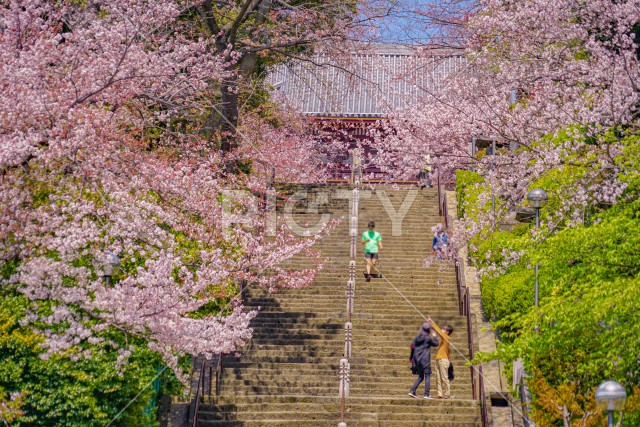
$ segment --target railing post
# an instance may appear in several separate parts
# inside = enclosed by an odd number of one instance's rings
[[[194,357],[192,360],[193,360],[191,372],[189,379],[194,377],[197,359],[197,358]],[[191,401],[192,393],[192,388],[190,385],[189,390],[188,398],[190,402]]]
[[[362,167],[359,148],[352,151],[352,161],[351,182],[353,185],[349,226],[350,246],[349,277],[347,284],[346,294],[347,300],[346,305],[347,321],[345,324],[345,337],[344,358],[340,359],[339,372],[339,396],[341,399],[341,422],[338,426],[347,427],[344,421],[345,413],[345,399],[349,396],[350,366],[349,360],[352,356],[352,325],[351,320],[354,309],[355,293],[355,286],[358,226],[359,190],[362,178]]]
[[[470,298],[471,298],[470,288],[467,285],[463,286],[463,278],[465,273],[464,268],[464,258],[458,257],[456,261],[456,285],[458,293],[459,309],[460,315],[466,316],[468,337],[469,355],[470,360],[474,359],[475,355],[471,314]],[[470,375],[472,391],[472,398],[475,400],[480,400],[481,408],[481,421],[483,427],[488,427],[488,417],[486,403],[486,395],[484,385],[483,370],[481,365],[477,368],[472,365],[470,368]]]
[[[216,373],[215,392],[215,396],[219,396],[220,392],[220,388],[222,364],[222,357],[223,357],[222,353],[219,353],[216,368]]]
[[[437,182],[438,200],[439,210],[439,214],[441,217],[443,213],[442,210],[442,193],[440,179],[440,168],[438,164],[437,169]]]
[[[199,419],[199,409],[201,397],[201,389],[204,390],[204,385],[205,363],[201,367],[198,381],[196,394],[195,399],[193,418],[192,427],[197,427]]]
[[[489,422],[488,417],[488,412],[487,408],[486,395],[484,385],[483,368],[481,365],[479,368],[479,384],[481,404],[482,426],[488,426]]]
[[[340,391],[339,397],[345,398],[349,396],[350,369],[349,361],[345,358],[340,359],[340,386],[339,393]]]
[[[212,397],[213,387],[213,367],[211,363],[209,363],[209,371],[208,392],[208,396]]]
[[[350,279],[347,283],[347,293],[346,291],[347,297],[347,316],[348,322],[351,322],[352,313],[354,312],[354,306],[355,288],[354,283],[355,285],[355,281]]]
[[[350,359],[352,355],[352,324],[350,321],[345,324],[345,344],[344,357],[348,359]]]
[[[350,239],[350,258],[354,261],[356,257],[357,245],[357,235],[358,223],[358,219],[356,215],[353,215],[351,218],[350,230],[356,230],[356,234],[351,234]]]
[[[359,200],[359,190],[355,187],[352,192],[352,201],[351,212],[352,216],[356,216],[357,215]]]
[[[472,399],[476,400],[477,398],[476,384],[475,377],[475,368],[474,366],[470,366],[471,374],[471,379],[472,395]]]
[[[442,215],[444,216],[445,228],[448,229],[449,227],[448,211],[447,200],[447,195],[445,190],[443,197]]]
[[[463,315],[462,298],[462,287],[461,274],[460,269],[462,268],[460,264],[460,260],[458,259],[458,263],[456,266],[456,285],[458,297],[458,301],[459,315]]]
[[[470,308],[470,292],[468,287],[464,287],[464,315],[466,316],[467,324],[468,335],[469,357],[470,360],[473,360],[475,354],[474,347],[473,335]],[[476,371],[474,366],[471,366],[471,376],[473,396],[472,396],[474,400],[478,398],[478,391],[476,387],[479,383],[475,379],[475,375]]]

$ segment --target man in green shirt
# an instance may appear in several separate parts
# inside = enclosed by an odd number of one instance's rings
[[[371,270],[377,263],[378,257],[378,253],[382,248],[382,239],[381,234],[374,230],[375,226],[374,220],[368,223],[368,231],[365,231],[362,236],[362,241],[365,249],[366,269],[366,281],[368,282],[372,279]]]

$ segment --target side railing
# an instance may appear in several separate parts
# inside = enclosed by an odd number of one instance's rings
[[[223,358],[223,353],[218,353],[214,371],[214,364],[206,359],[202,359],[202,363],[198,371],[198,379],[195,390],[195,394],[191,402],[188,426],[192,427],[196,427],[199,420],[199,411],[202,400],[206,397],[219,396],[221,383],[221,377]],[[196,374],[197,357],[194,361],[194,368],[192,371],[191,379]]]
[[[450,224],[450,220],[448,211],[448,207],[447,196],[446,191],[443,190],[441,181],[440,170],[438,166],[437,173],[437,187],[439,207],[439,215],[444,217],[445,227],[447,230]]]
[[[351,175],[353,188],[350,209],[349,229],[350,241],[349,278],[346,288],[346,313],[344,354],[340,361],[339,368],[339,396],[341,403],[341,421],[339,426],[346,427],[345,418],[345,413],[346,399],[349,395],[350,373],[350,364],[352,356],[352,315],[354,310],[356,270],[356,262],[358,229],[359,192],[362,178],[362,168],[360,150],[354,149],[352,155],[353,162]]]
[[[218,357],[216,365],[215,378],[215,395],[219,397],[220,391],[222,367],[222,359],[223,355],[220,353]],[[211,395],[211,382],[209,388]],[[211,372],[210,374],[210,380],[211,378]]]
[[[204,393],[206,364],[204,360],[200,368],[196,390],[193,402],[191,406],[189,427],[197,427],[199,420],[199,412],[201,400]]]
[[[462,257],[457,256],[455,266],[457,296],[458,294],[459,314],[466,317],[468,336],[469,360],[473,360],[475,356],[474,344],[474,338],[471,308],[471,295],[469,287],[465,284],[465,273],[464,269],[465,261]],[[481,410],[481,419],[483,427],[488,427],[489,423],[486,396],[482,366],[477,366],[470,366],[471,381],[473,400],[480,400]],[[448,229],[451,221],[449,216],[448,207],[447,195],[442,187],[439,170],[437,171],[437,185],[439,209],[439,213],[444,219],[446,229]]]

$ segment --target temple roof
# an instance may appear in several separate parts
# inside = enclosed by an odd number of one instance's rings
[[[427,55],[413,48],[401,45],[375,45],[349,55],[342,55],[339,59],[334,55],[318,53],[310,58],[293,60],[270,69],[266,82],[303,113],[307,115],[323,117],[388,117],[392,111],[416,104],[428,93],[437,92],[454,73],[463,69],[466,64],[466,58],[458,53],[444,50],[432,51]]]

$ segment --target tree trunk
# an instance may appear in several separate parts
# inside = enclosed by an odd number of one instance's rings
[[[220,112],[222,116],[220,126],[222,132],[221,141],[221,151],[226,152],[232,152],[238,145],[237,140],[238,108],[237,77],[233,74],[223,83],[221,90],[221,97],[222,103]]]

